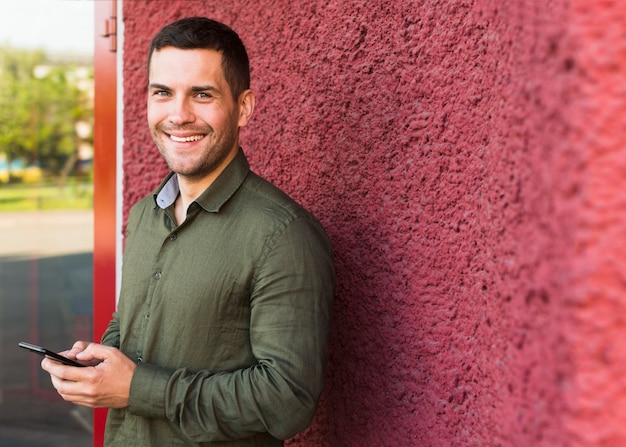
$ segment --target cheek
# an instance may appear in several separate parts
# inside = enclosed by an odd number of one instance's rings
[[[155,128],[163,119],[163,112],[160,107],[156,106],[153,104],[148,103],[147,110],[147,121],[148,125],[151,130]]]
[[[238,116],[230,111],[224,111],[220,110],[204,117],[206,122],[218,133],[224,134],[233,132],[233,130],[238,128]]]

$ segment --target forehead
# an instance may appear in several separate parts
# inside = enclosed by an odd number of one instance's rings
[[[190,82],[194,83],[200,81],[225,82],[222,66],[222,55],[218,51],[207,49],[180,49],[172,47],[166,47],[154,51],[151,58],[149,70],[149,78],[150,82],[164,83],[167,81],[181,83]]]

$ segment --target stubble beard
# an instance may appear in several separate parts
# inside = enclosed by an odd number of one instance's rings
[[[213,173],[221,167],[225,161],[230,155],[237,142],[237,132],[226,132],[221,138],[217,137],[213,129],[205,130],[201,132],[206,134],[202,141],[204,148],[201,154],[192,156],[184,157],[176,156],[173,149],[168,148],[167,139],[168,138],[163,130],[159,128],[156,132],[152,132],[152,136],[158,149],[170,170],[182,177],[192,180],[199,180]]]

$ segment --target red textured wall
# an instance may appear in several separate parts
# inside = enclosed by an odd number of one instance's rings
[[[578,179],[582,187],[579,201],[577,238],[575,242],[575,259],[569,272],[571,284],[567,305],[571,313],[564,328],[565,342],[570,346],[572,375],[568,384],[567,402],[572,416],[567,422],[568,432],[579,445],[620,447],[626,445],[626,344],[626,200],[626,68],[626,3],[617,1],[588,2],[577,0],[572,3],[571,33],[578,43],[576,55],[578,88],[576,108],[569,113],[572,131],[570,137],[572,146],[578,153]]]
[[[258,107],[242,141],[254,170],[280,186],[321,218],[335,244],[338,281],[328,385],[312,428],[289,442],[290,446],[626,446],[626,427],[620,422],[626,412],[626,353],[620,341],[625,337],[625,204],[622,185],[625,171],[625,8],[616,1],[418,0],[298,0],[220,1],[124,1],[124,210],[155,186],[165,171],[146,129],[144,60],[151,35],[164,24],[189,14],[208,15],[236,28],[249,50]]]

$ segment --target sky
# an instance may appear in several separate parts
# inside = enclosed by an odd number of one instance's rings
[[[52,54],[62,53],[89,56],[93,56],[94,27],[94,0],[2,0],[0,19],[0,46],[7,46],[31,49],[41,49]]]

